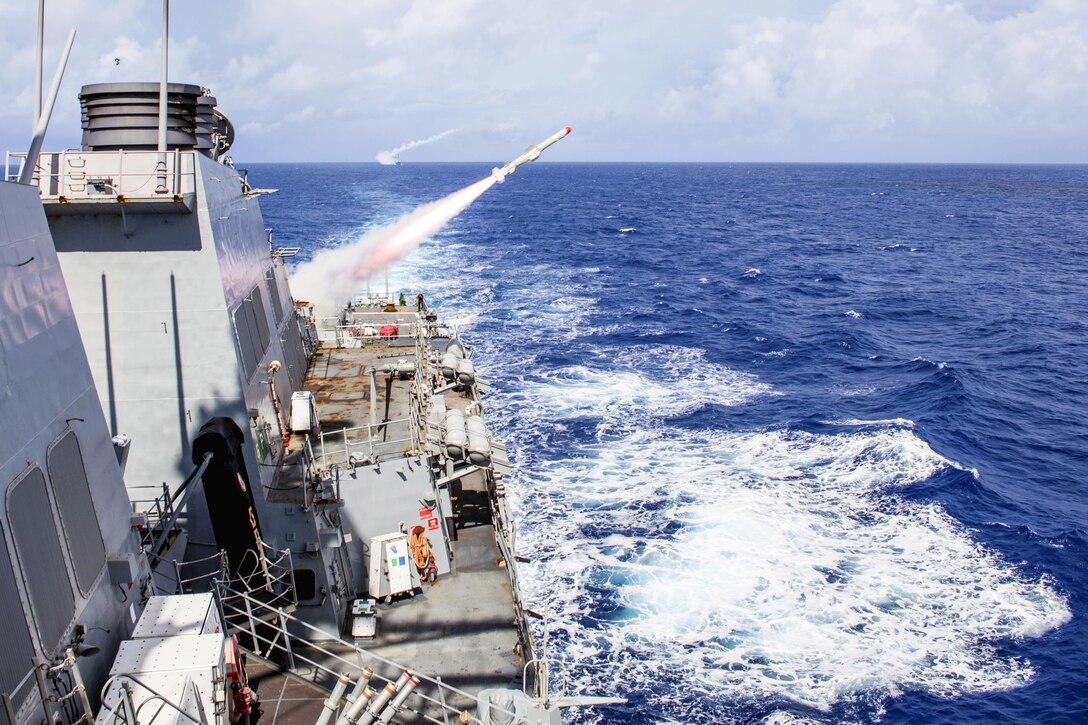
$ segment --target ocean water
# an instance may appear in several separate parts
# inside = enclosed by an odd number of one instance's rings
[[[511,449],[518,471],[508,485],[519,515],[519,552],[533,561],[520,566],[531,607],[549,612],[550,654],[565,661],[572,693],[625,695],[630,704],[570,713],[576,723],[1087,722],[1088,705],[1088,168],[1015,166],[539,164],[498,185],[390,273],[393,289],[420,290],[462,325],[482,376],[494,384],[486,413]],[[313,250],[339,244],[486,175],[483,164],[327,165],[251,165],[250,181],[281,190],[261,203],[277,244]]]

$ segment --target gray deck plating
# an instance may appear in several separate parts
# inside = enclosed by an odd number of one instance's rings
[[[519,639],[513,615],[509,579],[499,562],[491,525],[459,530],[456,548],[457,574],[424,586],[423,593],[403,602],[380,608],[378,638],[372,642],[359,641],[363,648],[426,673],[458,688],[473,692],[486,687],[520,687],[522,661],[514,652]]]
[[[451,487],[455,527],[452,533],[455,572],[427,585],[415,596],[380,606],[377,638],[357,641],[358,647],[472,694],[489,687],[521,687],[523,661],[519,652],[519,633],[507,564],[499,551],[491,518],[487,478],[480,472],[458,479]],[[327,446],[332,447],[336,431],[368,425],[371,419],[371,393],[370,368],[379,369],[403,359],[412,360],[416,351],[412,342],[369,338],[343,348],[325,343],[312,361],[303,389],[313,392]],[[256,662],[248,667],[263,701],[264,723],[312,723],[320,711],[323,694]],[[408,419],[410,401],[420,387],[425,395],[433,382],[393,378],[387,389],[386,375],[378,373],[374,404],[378,421]],[[445,396],[448,408],[464,408],[472,399],[462,391],[448,391]],[[296,494],[281,477],[279,498],[284,503],[301,496],[301,480]],[[293,436],[287,456],[297,455],[304,442],[304,436]],[[472,700],[452,701],[447,694],[447,703],[459,709],[475,709]],[[403,438],[402,432],[390,426],[388,440]],[[411,713],[398,716],[398,722],[411,721]],[[351,495],[346,478],[343,497]],[[314,680],[313,685],[327,687],[330,683]],[[355,582],[357,590],[365,590],[365,582]]]

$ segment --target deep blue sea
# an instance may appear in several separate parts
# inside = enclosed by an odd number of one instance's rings
[[[584,723],[871,722],[894,723],[1088,723],[1088,167],[882,165],[536,164],[519,170],[392,270],[393,289],[423,290],[476,346],[476,367],[493,386],[486,414],[512,450],[518,472],[507,484],[519,512],[519,553],[533,560],[520,568],[531,607],[549,612],[551,655],[566,660],[572,692],[624,695],[630,704],[575,713],[570,720]],[[484,164],[326,165],[250,165],[250,182],[281,190],[260,202],[277,244],[312,251],[342,243],[487,175]]]

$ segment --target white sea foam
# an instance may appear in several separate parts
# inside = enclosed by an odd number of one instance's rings
[[[815,725],[818,721],[807,718],[799,717],[791,713],[784,711],[775,711],[764,718],[763,725]]]
[[[869,385],[857,386],[834,385],[830,387],[830,392],[846,398],[859,397],[871,395],[878,389],[874,386]]]
[[[941,370],[947,369],[949,363],[942,361],[933,361],[927,358],[919,356],[912,359],[912,362],[920,362],[932,365]]]
[[[865,427],[893,427],[913,429],[916,427],[916,423],[909,419],[899,417],[897,418],[869,420],[861,419],[851,419],[828,421],[830,425]]]
[[[524,421],[536,419],[543,425],[564,419],[590,417],[599,419],[598,433],[602,435],[619,430],[637,429],[655,420],[682,416],[706,405],[736,406],[756,396],[769,393],[770,388],[750,375],[736,372],[724,366],[707,361],[702,350],[677,346],[644,345],[596,354],[601,365],[580,365],[551,370],[539,370],[508,396],[509,403],[518,403],[518,415]]]
[[[521,519],[521,548],[536,560],[525,576],[533,606],[550,606],[565,660],[609,663],[615,670],[602,682],[598,670],[574,668],[577,684],[590,691],[622,682],[629,688],[654,692],[663,713],[675,702],[703,698],[785,698],[826,711],[839,702],[895,695],[910,687],[949,697],[1022,686],[1035,672],[1028,661],[999,654],[994,645],[1001,640],[1038,636],[1070,619],[1069,606],[1048,580],[1022,577],[1013,566],[979,544],[938,505],[910,502],[899,491],[955,464],[936,454],[914,431],[910,420],[844,421],[859,430],[830,436],[778,430],[752,432],[694,431],[670,427],[665,420],[709,403],[736,405],[771,392],[754,377],[703,364],[699,350],[648,347],[620,350],[613,368],[573,367],[535,378],[502,399],[501,407],[519,411],[505,422],[517,441],[530,441],[546,429],[561,433],[564,419],[597,417],[606,435],[555,457],[519,445],[523,464],[515,491]],[[666,670],[695,688],[661,689],[661,673]],[[670,359],[687,361],[673,377],[663,377]],[[601,609],[616,609],[603,620],[593,621]]]
[[[856,319],[862,317],[862,314],[856,311],[851,309],[846,312],[846,315]]]

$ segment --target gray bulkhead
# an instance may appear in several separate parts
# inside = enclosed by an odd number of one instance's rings
[[[132,499],[151,499],[149,487],[175,486],[192,471],[191,442],[207,419],[220,416],[230,417],[246,435],[245,457],[265,541],[275,548],[291,548],[296,567],[311,568],[324,592],[348,594],[350,590],[337,551],[307,545],[322,540],[313,512],[285,512],[285,505],[268,502],[266,494],[275,484],[281,430],[272,395],[273,384],[286,422],[292,393],[302,386],[307,360],[282,261],[272,257],[257,197],[245,194],[235,169],[188,150],[193,170],[194,203],[167,211],[120,216],[117,203],[86,215],[58,214],[49,217],[99,393],[115,431],[133,438],[125,475]],[[189,501],[189,561],[214,553],[214,540],[203,495],[197,491]],[[348,601],[331,595],[298,612],[315,623],[336,628]],[[270,372],[271,361],[280,361],[279,371]],[[82,152],[87,157],[110,152]]]
[[[139,582],[130,587],[111,583],[107,565],[108,557],[126,556],[135,562],[140,542],[131,525],[129,503],[111,437],[80,339],[73,311],[36,187],[0,181],[0,418],[5,428],[0,440],[0,647],[0,696],[9,696],[18,721],[42,719],[32,676],[18,684],[30,671],[35,655],[51,663],[72,643],[77,624],[86,628],[86,643],[102,649],[99,655],[79,659],[80,672],[94,701],[120,641],[128,637],[141,597]]]

